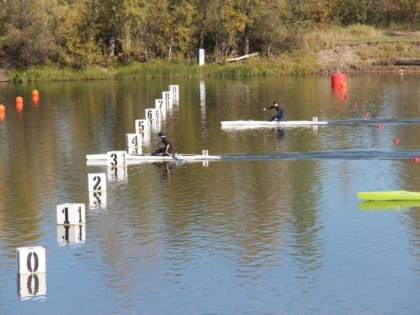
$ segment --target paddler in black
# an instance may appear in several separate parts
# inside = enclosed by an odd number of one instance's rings
[[[274,101],[272,106],[271,106],[267,108],[263,108],[263,111],[265,111],[268,109],[273,109],[273,107],[276,111],[276,113],[275,115],[271,117],[269,121],[284,121],[285,119],[285,113],[282,107],[280,107],[277,101]]]
[[[161,143],[164,144],[164,147],[162,147],[153,152],[152,155],[167,155],[167,156],[171,155],[173,151],[173,147],[169,139],[165,136],[163,132],[159,132],[158,134],[161,140]]]

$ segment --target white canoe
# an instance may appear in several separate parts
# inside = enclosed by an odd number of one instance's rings
[[[112,166],[120,166],[137,164],[159,162],[169,161],[176,162],[190,162],[199,161],[220,160],[222,156],[203,154],[176,154],[173,156],[164,156],[142,155],[135,155],[124,153],[126,152],[116,154],[114,158],[109,156],[114,152],[122,152],[120,151],[114,151],[103,154],[90,154],[86,155],[86,159],[87,165]]]
[[[248,120],[226,121],[221,121],[221,129],[241,129],[262,128],[272,128],[295,127],[315,126],[320,125],[326,125],[329,123],[326,121],[319,121],[315,116],[312,120],[288,121],[264,121]]]

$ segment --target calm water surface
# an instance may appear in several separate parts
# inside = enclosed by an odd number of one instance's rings
[[[240,314],[420,314],[420,204],[363,204],[357,198],[357,191],[378,190],[420,190],[420,164],[413,161],[420,153],[420,124],[400,124],[399,119],[420,117],[420,76],[366,75],[347,77],[347,97],[331,92],[330,77],[280,78],[240,80],[160,80],[104,82],[46,83],[35,85],[0,85],[0,103],[6,104],[7,112],[0,125],[0,314]],[[86,166],[85,155],[125,149],[125,133],[134,133],[134,119],[144,119],[144,109],[152,106],[170,84],[179,84],[181,102],[169,110],[161,126],[180,153],[198,153],[207,148],[210,154],[220,154],[230,159],[207,163],[181,163],[136,165],[114,172],[104,167]],[[308,120],[315,116],[322,120],[360,119],[361,124],[296,128],[279,131],[268,129],[229,131],[220,129],[220,120],[267,119],[270,115],[260,110],[276,99],[283,105],[289,120]],[[17,275],[16,248],[36,245],[46,247],[47,270],[35,289]],[[56,224],[56,205],[69,202],[86,203],[86,224],[63,240],[63,227]],[[107,173],[106,206],[89,207],[88,173]],[[377,121],[395,119],[393,124],[363,124],[365,113]],[[154,130],[151,142],[142,148],[146,153],[155,150],[158,139]],[[14,108],[17,95],[25,97],[24,111],[20,113]],[[41,92],[38,105],[31,103],[31,92],[35,87]]]

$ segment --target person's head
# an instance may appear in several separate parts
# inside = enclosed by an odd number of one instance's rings
[[[160,138],[166,137],[165,136],[163,132],[159,132],[158,135]]]

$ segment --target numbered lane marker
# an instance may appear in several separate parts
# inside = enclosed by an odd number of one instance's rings
[[[145,115],[146,119],[147,119],[152,122],[155,121],[160,121],[161,119],[161,113],[159,109],[153,108],[146,108],[145,111]]]
[[[163,99],[155,99],[155,108],[161,110],[159,111],[165,112],[167,109],[166,104]]]
[[[166,119],[167,106],[163,99],[155,99],[155,108],[159,110],[161,115],[161,119],[163,120]]]
[[[172,99],[174,104],[178,104],[179,102],[179,85],[169,85],[168,88],[171,93],[172,91]]]
[[[57,225],[77,225],[85,223],[85,204],[81,203],[65,203],[57,205],[56,209],[57,217]]]
[[[107,165],[111,167],[115,167],[124,166],[126,165],[126,151],[111,151],[107,152]]]
[[[139,134],[148,135],[150,135],[150,120],[146,119],[136,119],[135,122],[135,132]]]
[[[173,104],[173,99],[172,92],[170,91],[163,91],[162,94],[162,98],[167,109],[171,109]]]
[[[35,246],[33,247],[20,247],[16,249],[17,269],[19,274],[38,273],[46,273],[46,251],[44,247],[40,246]]]
[[[106,179],[106,174],[104,173],[89,173],[88,176],[88,190],[91,191],[105,191],[107,190]]]
[[[127,152],[131,151],[133,151],[129,149],[138,149],[135,151],[141,151],[143,143],[143,137],[141,134],[137,133],[129,133],[127,134],[126,135],[126,146]]]

